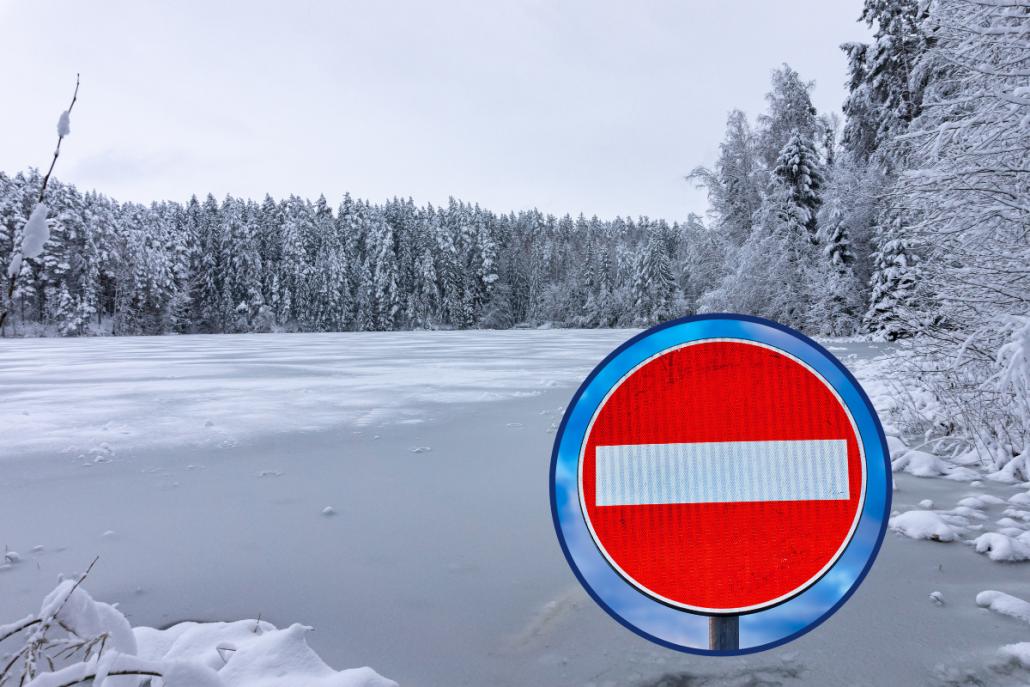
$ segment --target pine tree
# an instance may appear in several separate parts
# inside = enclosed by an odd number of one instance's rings
[[[372,329],[388,332],[395,327],[400,307],[400,294],[398,288],[398,265],[395,250],[393,229],[383,216],[379,215],[373,218],[369,241],[369,254],[371,258],[372,300],[373,306],[371,315]]]
[[[847,122],[844,132],[844,144],[861,159],[867,159],[901,134],[922,110],[923,93],[931,78],[931,70],[917,70],[920,59],[933,44],[932,29],[928,22],[928,14],[919,0],[866,0],[861,17],[874,31],[873,44],[850,43],[843,46],[849,61],[849,95],[844,105]]]
[[[795,216],[807,230],[812,241],[816,241],[817,221],[817,212],[822,202],[821,193],[824,182],[817,155],[810,141],[805,138],[800,131],[794,130],[778,156],[773,172],[781,189],[785,192],[791,220]]]
[[[889,229],[879,234],[879,244],[874,255],[874,271],[870,286],[871,290],[870,305],[864,319],[866,329],[888,341],[909,336],[913,333],[911,326],[913,312],[917,311],[916,294],[918,259],[905,235],[905,230],[899,217]]]
[[[440,305],[440,294],[437,273],[432,255],[428,247],[421,252],[416,265],[416,274],[413,291],[411,296],[412,300],[411,317],[413,326],[420,328],[429,328],[437,321]]]
[[[781,151],[796,131],[807,141],[815,140],[818,130],[817,112],[811,101],[810,92],[813,87],[813,83],[803,81],[798,72],[785,63],[780,69],[774,70],[772,77],[772,89],[766,96],[769,111],[759,117],[760,131],[758,143],[759,153],[767,169],[773,169]]]
[[[674,305],[676,286],[664,239],[659,233],[655,232],[650,237],[644,249],[638,257],[633,288],[638,319],[642,325],[651,325],[671,318],[674,314]]]
[[[833,205],[828,214],[828,223],[823,233],[824,254],[829,264],[836,268],[849,268],[856,262],[843,213],[839,205]]]

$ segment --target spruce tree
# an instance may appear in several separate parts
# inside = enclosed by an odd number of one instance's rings
[[[824,182],[817,154],[810,140],[805,138],[799,130],[794,130],[778,156],[773,171],[775,177],[779,182],[779,188],[786,193],[786,200],[790,207],[789,214],[797,217],[807,230],[812,241],[816,242],[817,220],[817,212],[822,202],[821,194]]]
[[[633,290],[637,315],[641,324],[648,325],[655,324],[671,318],[673,314],[676,286],[665,242],[660,234],[656,232],[651,234],[644,248],[637,259],[636,273],[633,285]]]
[[[915,299],[918,259],[905,235],[905,230],[900,219],[896,219],[891,227],[879,233],[879,241],[874,257],[874,272],[870,284],[871,292],[869,308],[863,321],[867,330],[888,341],[909,336],[913,333],[910,324],[916,304]]]

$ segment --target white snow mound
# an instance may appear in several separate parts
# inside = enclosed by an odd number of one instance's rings
[[[920,477],[942,477],[962,481],[969,481],[977,478],[977,473],[965,467],[951,465],[937,456],[919,450],[910,450],[892,461],[892,472],[902,471]]]
[[[973,542],[977,552],[986,554],[991,560],[1003,562],[1014,562],[1030,560],[1030,545],[1018,539],[999,532],[990,532],[979,536]]]
[[[1030,624],[1030,603],[1003,592],[992,590],[987,590],[979,593],[976,597],[977,605],[1001,614],[1018,619]]]
[[[1011,662],[1019,664],[1022,668],[1030,669],[1030,642],[1021,642],[1002,646],[999,650],[999,654]]]
[[[957,537],[955,530],[950,526],[937,514],[931,511],[921,510],[912,510],[890,518],[889,523],[890,528],[899,533],[914,539],[924,539],[942,542],[953,542]]]

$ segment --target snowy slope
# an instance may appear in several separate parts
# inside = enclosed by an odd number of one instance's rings
[[[1021,648],[999,649],[1028,639],[1024,622],[977,605],[977,595],[986,589],[1030,599],[1030,564],[996,562],[976,552],[974,541],[987,532],[1015,534],[1027,529],[1019,499],[1028,486],[920,477],[898,471],[895,510],[930,510],[957,533],[955,542],[921,541],[890,532],[878,563],[853,599],[819,630],[781,649],[741,660],[702,659],[654,647],[611,621],[578,587],[558,548],[549,517],[547,472],[554,429],[579,379],[630,331],[534,331],[242,336],[0,341],[0,386],[8,393],[0,417],[0,475],[0,541],[21,559],[0,569],[0,620],[13,620],[35,610],[60,573],[79,571],[99,552],[88,590],[98,599],[116,603],[134,625],[164,627],[179,621],[261,618],[281,628],[298,621],[314,627],[306,642],[333,668],[368,665],[404,685],[579,685],[668,684],[780,684],[833,685],[1019,684],[1029,676],[1018,664]],[[832,343],[834,351],[853,367],[879,404],[890,404],[869,344]]]

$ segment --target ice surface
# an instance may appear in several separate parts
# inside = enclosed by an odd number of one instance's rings
[[[578,383],[609,350],[635,332],[553,330],[545,333],[529,331],[428,332],[209,336],[96,338],[75,340],[73,346],[60,339],[37,339],[30,343],[0,339],[0,371],[6,408],[18,408],[18,413],[0,413],[0,433],[5,434],[0,460],[38,450],[85,456],[104,445],[110,451],[159,447],[227,447],[259,437],[303,434],[342,426],[365,427],[430,417],[442,406],[508,400],[542,393],[558,385],[567,389]]]
[[[1030,599],[1030,563],[996,563],[968,546],[943,546],[890,535],[864,585],[832,619],[795,643],[747,659],[719,661],[673,652],[640,639],[610,619],[580,588],[557,545],[549,509],[547,475],[554,432],[581,376],[633,332],[539,331],[0,340],[0,435],[0,544],[22,553],[23,563],[0,571],[0,621],[26,616],[53,586],[57,573],[81,570],[99,552],[88,586],[96,598],[115,602],[133,625],[177,629],[182,621],[226,621],[259,617],[284,629],[297,620],[315,628],[304,640],[331,667],[372,665],[382,675],[414,687],[703,684],[932,685],[936,668],[961,670],[997,659],[998,648],[1026,638],[1017,624],[981,611],[974,599],[986,586]],[[924,499],[948,507],[971,495],[983,500],[984,530],[958,534],[966,542],[992,529],[1006,507],[981,498],[988,494],[1008,503],[1028,487],[922,478],[895,472],[895,508],[908,512]],[[884,347],[845,342],[836,353],[853,369],[878,408],[893,402],[871,358]],[[245,625],[205,642],[204,660],[216,666]],[[927,598],[935,590],[948,602],[940,607]],[[152,645],[136,628],[140,650]],[[339,515],[319,515],[328,503]]]

